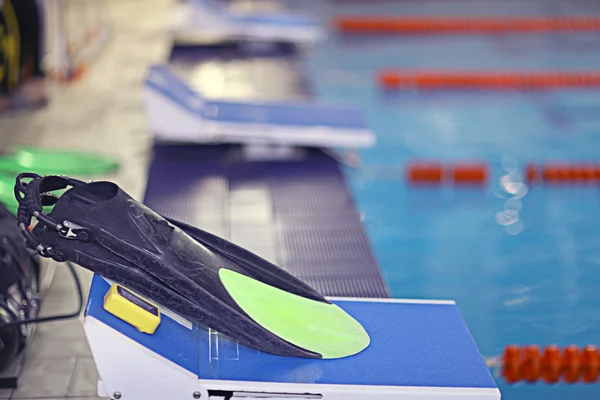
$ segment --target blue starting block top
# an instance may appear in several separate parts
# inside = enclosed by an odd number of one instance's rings
[[[282,102],[248,102],[208,99],[204,98],[201,94],[193,89],[182,79],[170,71],[167,66],[155,65],[150,67],[145,83],[146,86],[155,90],[205,120],[225,123],[273,125],[277,126],[312,127],[329,127],[339,129],[368,129],[363,113],[355,107],[325,105],[318,103],[313,104],[306,102],[302,103]]]
[[[151,121],[158,119],[163,121],[155,132],[162,138],[178,137],[178,129],[181,119],[167,113],[162,105],[158,105],[152,100],[159,96],[194,118],[191,123],[195,127],[193,137],[198,141],[247,143],[266,140],[271,142],[319,147],[328,146],[332,147],[339,146],[360,147],[373,145],[376,137],[368,127],[362,112],[357,107],[304,102],[284,102],[242,101],[207,99],[165,66],[155,65],[150,68],[145,83],[146,89],[151,89],[146,93]]]
[[[322,360],[282,357],[264,353],[242,346],[223,337],[213,331],[182,322],[163,313],[161,324],[153,335],[145,334],[104,310],[103,299],[110,287],[109,283],[99,276],[95,276],[92,283],[86,313],[87,317],[92,317],[152,351],[198,376],[203,382],[218,381],[293,384],[349,385],[399,387],[496,389],[496,385],[477,348],[455,304],[451,302],[423,302],[381,299],[341,299],[333,301],[363,324],[371,337],[371,344],[366,350],[352,357],[332,360]]]
[[[252,24],[267,25],[279,27],[318,27],[318,23],[312,18],[302,15],[296,15],[284,13],[276,13],[272,12],[264,13],[233,13],[228,10],[226,6],[213,0],[193,0],[193,3],[200,7],[208,10],[218,16],[229,20],[232,22],[242,24]]]
[[[282,14],[265,14],[263,15],[234,15],[232,16],[235,22],[246,24],[267,24],[272,26],[285,27],[318,27],[318,24],[312,19],[308,17]]]

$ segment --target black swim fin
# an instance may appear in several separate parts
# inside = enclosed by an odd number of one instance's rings
[[[21,174],[17,179],[15,194],[20,204],[16,218],[29,246],[43,256],[59,261],[71,261],[117,283],[121,284],[196,323],[214,330],[245,345],[277,355],[316,358],[338,358],[358,353],[369,345],[369,337],[360,324],[313,289],[283,270],[248,251],[212,234],[174,220],[164,218],[133,199],[112,182],[88,183],[60,176],[41,177],[35,174]],[[51,192],[72,187],[59,197],[54,197]],[[34,216],[39,222],[32,231],[27,230]],[[49,214],[43,214],[43,205],[55,205]]]

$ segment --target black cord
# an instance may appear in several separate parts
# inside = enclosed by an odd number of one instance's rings
[[[67,261],[66,264],[69,270],[72,275],[76,287],[78,298],[78,308],[75,312],[68,314],[44,317],[23,320],[0,324],[0,331],[9,327],[17,326],[36,323],[43,323],[74,318],[79,316],[83,308],[83,292],[80,280],[73,264]]]

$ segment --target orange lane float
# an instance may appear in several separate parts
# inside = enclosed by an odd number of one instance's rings
[[[487,180],[488,170],[486,164],[459,164],[452,166],[452,180],[457,184],[484,184]]]
[[[561,350],[559,347],[553,345],[546,347],[542,352],[538,346],[530,345],[522,347],[511,345],[506,348],[502,357],[502,374],[506,382],[513,384],[523,381],[529,383],[541,381],[551,384],[561,381],[570,384],[581,382],[588,383],[594,383],[598,382],[600,370],[600,354],[596,346],[588,345],[581,349],[576,346],[570,345]]]
[[[557,184],[560,183],[595,183],[600,182],[600,165],[596,165],[584,163],[580,164],[556,163],[549,163],[541,166],[530,164],[526,166],[525,174],[529,182],[541,182]]]
[[[384,17],[341,16],[333,20],[333,25],[336,30],[346,33],[413,34],[449,33],[459,34],[484,33],[490,34],[513,32],[529,33],[554,32],[600,31],[600,18],[586,18],[582,17],[568,18],[431,18]]]
[[[408,180],[412,183],[428,183],[430,184],[441,183],[443,179],[443,167],[441,164],[433,163],[413,163],[408,166],[407,170],[408,174]]]
[[[528,72],[524,73],[514,72],[460,72],[391,70],[383,70],[378,73],[377,80],[380,87],[391,90],[414,89],[428,90],[445,89],[474,89],[507,90],[573,88],[595,87],[600,86],[600,71],[566,72]]]
[[[455,184],[483,184],[487,181],[488,175],[488,170],[487,165],[480,163],[463,163],[452,165],[443,165],[439,163],[423,162],[416,162],[408,165],[407,170],[407,177],[408,181],[414,184],[440,184],[446,182],[451,182]]]

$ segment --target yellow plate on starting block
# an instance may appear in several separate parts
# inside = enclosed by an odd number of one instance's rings
[[[159,307],[149,302],[138,295],[118,284],[113,284],[107,293],[104,298],[104,309],[117,317],[133,326],[143,333],[153,334],[159,326],[161,319],[161,315]]]

